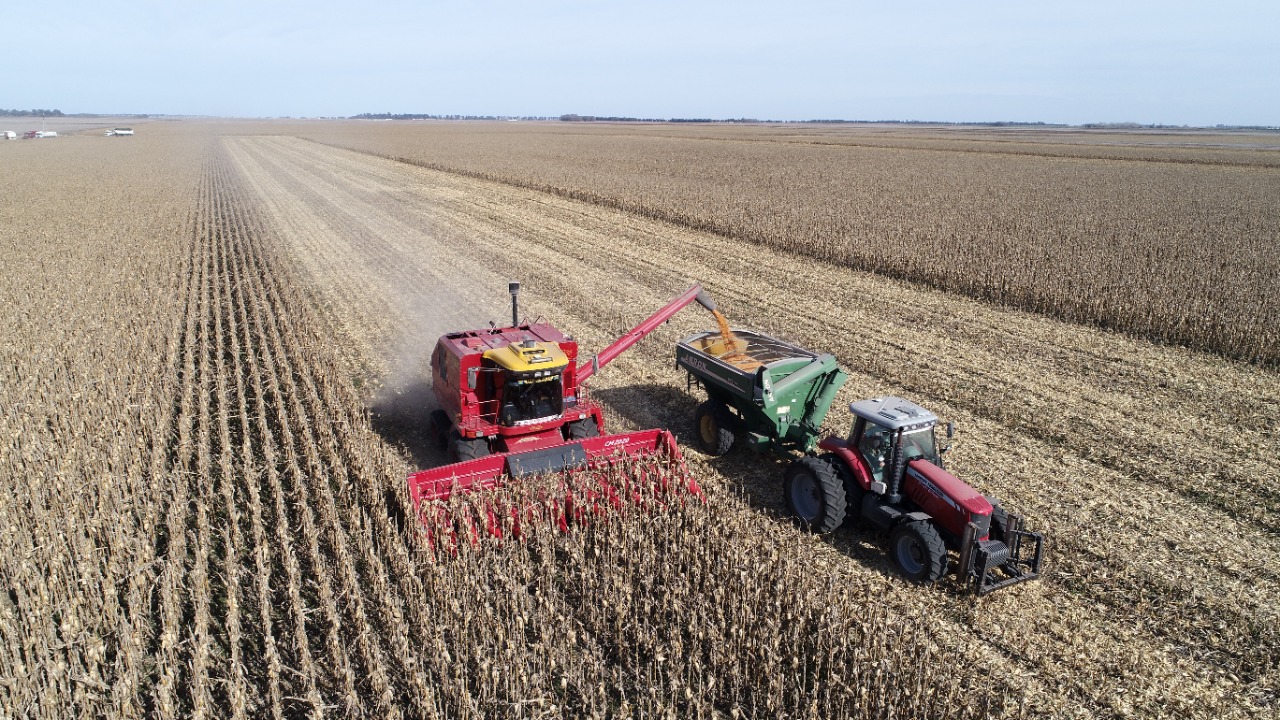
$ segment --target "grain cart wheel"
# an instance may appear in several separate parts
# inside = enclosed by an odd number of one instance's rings
[[[594,417],[588,417],[577,421],[573,421],[567,424],[569,439],[574,440],[597,437],[600,435],[599,428]]]
[[[788,511],[807,527],[816,533],[828,533],[840,526],[846,515],[846,495],[843,483],[834,466],[823,459],[812,457],[805,457],[793,461],[786,471],[784,485],[784,500]]]
[[[716,400],[709,399],[698,406],[695,415],[695,423],[697,427],[697,443],[700,450],[709,455],[718,456],[726,454],[733,446],[735,439],[734,427],[735,419],[723,403]]]
[[[946,570],[946,548],[935,528],[927,521],[918,520],[901,524],[891,533],[889,548],[890,558],[901,574],[912,581],[924,584],[930,584],[938,580]]]
[[[451,443],[453,447],[453,455],[456,461],[461,462],[484,457],[490,454],[487,438],[464,439],[455,430],[451,436]]]
[[[436,450],[442,452],[447,449],[450,437],[450,433],[451,423],[447,414],[443,410],[437,409],[430,413],[428,430],[432,445]]]

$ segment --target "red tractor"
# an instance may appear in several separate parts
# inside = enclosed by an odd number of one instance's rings
[[[1043,553],[1043,535],[1023,530],[1021,517],[1008,514],[994,499],[981,494],[942,468],[946,446],[940,448],[935,437],[937,415],[911,402],[894,396],[854,402],[849,406],[856,419],[848,439],[827,437],[817,445],[826,453],[793,460],[785,474],[784,499],[789,510],[816,532],[829,532],[850,520],[889,533],[889,558],[904,576],[920,583],[933,583],[947,572],[949,549],[959,552],[959,577],[979,595],[1040,576]],[[953,437],[954,424],[947,424],[947,438]]]

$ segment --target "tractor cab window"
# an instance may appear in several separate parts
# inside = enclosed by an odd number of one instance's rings
[[[884,482],[884,469],[890,460],[890,451],[892,440],[892,434],[889,429],[871,422],[864,422],[862,432],[856,441],[857,447],[870,467],[873,480]]]
[[[916,459],[923,459],[934,464],[939,464],[939,458],[933,426],[926,428],[904,432],[902,438],[904,461],[909,462]]]
[[[558,373],[550,377],[524,378],[512,373],[503,388],[500,412],[500,421],[502,425],[510,426],[529,423],[561,415],[563,408],[563,397],[561,377]]]

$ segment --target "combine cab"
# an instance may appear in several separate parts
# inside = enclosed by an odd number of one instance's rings
[[[519,283],[510,283],[513,326],[451,333],[440,338],[432,355],[433,390],[440,408],[431,414],[431,433],[439,449],[448,451],[455,463],[409,475],[408,487],[416,510],[422,514],[423,504],[448,499],[455,491],[468,492],[494,488],[513,478],[570,471],[599,471],[630,458],[661,457],[679,465],[681,456],[670,433],[661,429],[606,436],[602,409],[587,397],[584,385],[588,378],[687,305],[697,302],[712,311],[715,306],[697,284],[589,360],[580,363],[578,342],[547,323],[519,323],[518,297]],[[697,485],[688,479],[684,488],[697,495]]]

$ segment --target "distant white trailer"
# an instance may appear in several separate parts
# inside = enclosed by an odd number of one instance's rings
[[[17,134],[13,131],[5,131],[0,134],[0,139],[10,140],[13,139],[17,139]]]
[[[133,136],[134,134],[133,129],[125,127],[115,128],[110,133],[116,136]]]
[[[57,131],[38,131],[35,135],[36,138],[54,138],[58,137]]]

